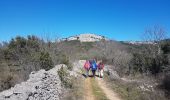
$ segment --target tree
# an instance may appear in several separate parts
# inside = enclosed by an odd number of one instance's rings
[[[147,28],[142,36],[143,40],[149,45],[151,46],[149,46],[150,48],[149,49],[156,54],[160,54],[161,52],[161,40],[162,40],[166,39],[167,33],[164,28],[158,25],[155,25],[152,27]],[[157,49],[153,48],[154,47],[153,44],[154,44],[156,48]]]
[[[165,56],[161,50],[163,49],[161,48],[163,41],[166,39],[167,33],[163,27],[156,25],[152,27],[146,29],[142,37],[143,39],[146,43],[145,45],[144,43],[145,49],[143,53],[142,51],[142,57],[141,57],[142,59],[141,60],[145,63],[141,64],[144,66],[142,67],[147,67],[151,73],[156,75],[158,73],[163,71],[163,68],[166,64],[166,60]]]

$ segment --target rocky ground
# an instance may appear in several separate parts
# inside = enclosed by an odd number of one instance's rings
[[[5,100],[3,99],[10,100],[49,100],[59,100],[62,95],[64,91],[64,89],[61,85],[61,82],[57,73],[58,69],[62,68],[60,67],[66,65],[57,65],[52,69],[48,71],[42,70],[36,72],[32,72],[29,77],[29,79],[25,82],[23,82],[20,84],[15,85],[15,86],[8,90],[6,90],[0,93],[0,100]]]

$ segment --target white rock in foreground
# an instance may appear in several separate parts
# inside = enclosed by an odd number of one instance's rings
[[[58,69],[62,68],[60,67],[66,65],[57,65],[52,69],[48,71],[42,70],[36,72],[32,72],[29,77],[29,79],[25,82],[23,82],[20,84],[15,85],[15,86],[8,90],[6,90],[0,93],[0,100],[48,100],[46,99],[53,100],[60,100],[60,98],[63,92],[63,88],[61,86],[61,82],[57,73]]]

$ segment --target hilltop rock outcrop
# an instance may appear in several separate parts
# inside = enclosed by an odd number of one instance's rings
[[[79,40],[81,42],[93,42],[103,40],[108,40],[106,37],[99,35],[88,33],[84,33],[86,34],[75,35],[77,36],[71,36],[67,38],[61,39],[65,41]]]

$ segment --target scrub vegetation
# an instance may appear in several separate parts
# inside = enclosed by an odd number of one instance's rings
[[[122,77],[125,77],[129,79],[138,81],[149,82],[150,84],[157,83],[154,87],[153,85],[154,91],[146,92],[142,92],[138,88],[139,84],[138,82],[134,83],[122,83],[119,81],[115,81],[108,79],[109,82],[113,82],[114,84],[112,87],[126,98],[129,98],[129,100],[134,100],[131,98],[136,98],[141,100],[145,99],[143,95],[145,95],[149,98],[156,100],[154,97],[159,96],[160,99],[165,98],[169,98],[170,90],[170,39],[164,37],[165,33],[162,28],[158,27],[154,27],[145,31],[145,43],[139,44],[141,43],[133,43],[123,42],[111,40],[108,41],[104,40],[96,42],[81,42],[77,40],[56,42],[45,41],[35,36],[22,37],[18,36],[10,41],[1,43],[0,48],[0,91],[8,89],[16,84],[28,79],[30,72],[35,71],[42,69],[48,70],[54,67],[54,65],[61,64],[65,64],[69,67],[65,70],[63,68],[58,72],[61,79],[67,87],[75,87],[69,82],[71,81],[67,82],[64,76],[67,76],[66,70],[73,70],[73,66],[72,62],[76,60],[96,58],[97,59],[101,59],[107,64],[112,65],[114,70]],[[155,95],[159,93],[160,95]]]

